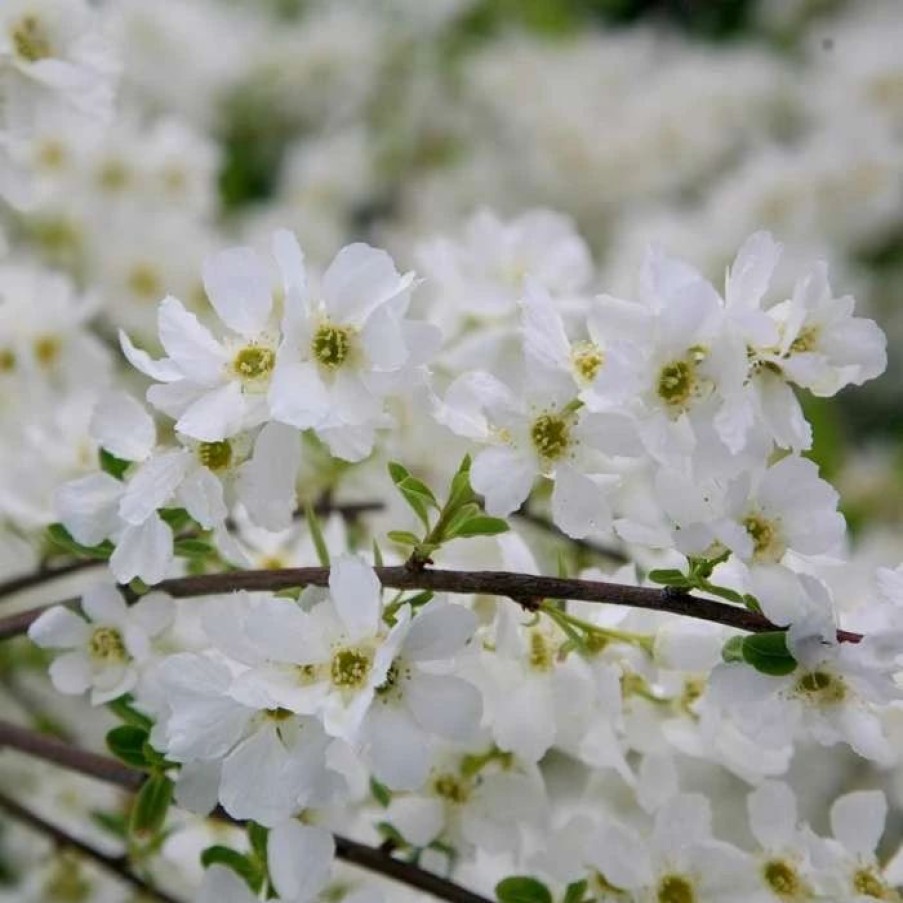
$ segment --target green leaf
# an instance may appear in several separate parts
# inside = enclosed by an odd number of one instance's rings
[[[247,856],[223,845],[215,845],[205,849],[201,854],[201,863],[206,869],[215,864],[224,866],[230,869],[246,882],[254,893],[259,892],[264,880],[261,867]]]
[[[161,772],[155,772],[144,782],[133,803],[130,820],[130,835],[140,838],[148,838],[159,832],[165,821],[167,812],[172,799],[173,782]]]
[[[101,811],[94,811],[90,813],[90,820],[102,829],[120,839],[126,839],[128,830],[127,821],[123,814],[119,813],[112,813]]]
[[[106,736],[106,745],[110,752],[117,758],[131,766],[140,769],[145,769],[150,765],[145,752],[145,745],[148,741],[148,732],[145,728],[128,725],[121,725],[110,730]]]
[[[409,531],[394,530],[387,533],[388,538],[394,542],[404,545],[418,546],[421,540],[414,534]]]
[[[722,649],[722,660],[727,663],[732,663],[744,661],[743,650],[743,646],[746,636],[732,636],[724,645]]]
[[[192,524],[192,519],[189,513],[183,508],[163,508],[158,510],[159,516],[175,533]]]
[[[525,876],[514,876],[501,880],[495,887],[495,893],[500,903],[553,903],[553,897],[548,888],[541,882],[534,878]]]
[[[454,534],[449,533],[449,538],[462,538],[480,536],[492,536],[507,532],[510,528],[505,519],[481,515],[469,519],[458,528]]]
[[[153,725],[152,719],[138,711],[131,705],[133,700],[130,695],[126,694],[106,704],[107,708],[124,722],[136,727],[142,728],[148,733]]]
[[[679,587],[689,589],[694,586],[694,581],[677,569],[653,569],[648,574],[648,578],[653,581],[662,585]]]
[[[47,529],[47,537],[51,544],[60,550],[82,558],[92,558],[102,560],[108,560],[116,548],[108,540],[96,546],[88,547],[76,542],[66,528],[61,523],[53,523]]]
[[[121,480],[125,472],[131,464],[131,462],[118,458],[105,449],[101,448],[98,453],[99,463],[101,470],[119,480]]]
[[[391,478],[396,486],[411,475],[409,472],[404,466],[397,462],[390,461],[387,466]]]
[[[568,885],[563,898],[562,903],[582,903],[588,887],[588,882],[585,878],[581,880],[574,882]]]
[[[373,555],[375,567],[384,567],[384,562],[383,555],[380,547],[375,538],[373,539]]]
[[[469,476],[471,461],[470,456],[466,455],[452,479],[448,496],[445,507],[445,511],[452,511],[461,506],[476,500],[476,495],[471,486]]]
[[[388,468],[390,476],[406,501],[425,526],[429,529],[429,508],[439,509],[438,502],[430,489],[421,481],[412,476],[403,465],[396,462],[390,462]]]
[[[250,844],[255,855],[261,866],[265,866],[267,862],[267,850],[269,829],[253,821],[247,822],[247,832]]]
[[[207,542],[203,540],[194,538],[187,538],[175,541],[174,546],[174,554],[180,557],[191,558],[205,558],[215,554],[213,547]]]
[[[791,673],[797,668],[797,663],[787,646],[785,630],[769,632],[749,635],[743,639],[742,654],[744,660],[758,671],[773,676],[783,676]]]
[[[385,808],[389,806],[392,797],[391,792],[386,786],[371,776],[370,785],[371,793],[378,803]]]
[[[311,506],[308,502],[305,506],[305,515],[320,565],[323,567],[329,567],[330,563],[330,559],[328,550],[320,525],[319,520]]]

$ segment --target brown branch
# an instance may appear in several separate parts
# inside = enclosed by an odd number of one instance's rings
[[[44,566],[30,573],[4,581],[0,582],[0,600],[7,597],[31,588],[37,587],[77,572],[95,567],[106,566],[106,562],[95,559],[81,559],[76,561],[54,567]]]
[[[62,849],[68,849],[91,861],[105,871],[127,883],[140,892],[142,899],[146,898],[161,901],[161,903],[179,903],[175,898],[149,884],[131,871],[129,860],[126,856],[111,856],[101,852],[70,835],[57,826],[50,823],[4,794],[0,792],[0,809],[4,810],[15,820],[49,837]]]
[[[404,590],[428,590],[464,594],[479,594],[506,597],[531,610],[535,610],[537,599],[556,599],[603,603],[670,613],[712,622],[755,633],[782,629],[759,614],[739,606],[691,595],[668,588],[641,587],[596,581],[539,576],[502,571],[464,571],[437,569],[412,570],[403,566],[374,568],[383,587]],[[321,567],[235,571],[165,580],[153,587],[180,598],[222,594],[238,590],[259,591],[275,591],[312,585],[328,586],[329,569]],[[45,608],[39,608],[0,620],[0,640],[23,633]],[[847,631],[838,631],[838,640],[844,642],[859,642],[861,635]]]
[[[7,747],[59,765],[73,772],[91,776],[131,791],[137,790],[143,779],[142,775],[113,759],[85,751],[30,730],[0,720],[0,749]],[[334,834],[337,858],[430,894],[449,903],[493,903],[488,899],[437,875],[392,857],[386,853],[338,834]],[[219,808],[212,814],[216,819],[240,826],[244,824]]]

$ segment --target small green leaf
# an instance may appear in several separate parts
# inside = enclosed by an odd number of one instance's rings
[[[85,546],[77,542],[63,525],[59,523],[53,523],[47,529],[47,537],[51,544],[60,550],[79,557],[106,560],[111,556],[114,550],[113,544],[107,540],[96,546],[91,547]]]
[[[214,550],[210,544],[204,540],[193,538],[188,538],[179,540],[174,543],[174,552],[176,556],[187,558],[205,558],[215,554]]]
[[[792,673],[797,667],[797,663],[787,646],[785,631],[774,631],[765,633],[753,634],[744,638],[742,648],[743,659],[754,668],[762,673],[774,676],[782,676]]]
[[[228,847],[221,845],[215,845],[205,849],[201,855],[201,863],[206,869],[215,864],[229,868],[245,881],[254,893],[258,893],[262,886],[264,879],[260,866],[248,857]]]
[[[722,649],[722,660],[727,663],[732,663],[744,661],[743,650],[743,646],[746,636],[732,636],[724,645]]]
[[[525,876],[514,876],[501,880],[495,887],[495,893],[500,903],[553,903],[553,897],[548,888],[541,882],[534,878]]]
[[[124,722],[133,726],[142,728],[148,733],[153,725],[152,719],[138,711],[132,705],[133,699],[130,695],[126,694],[106,704],[107,708]]]
[[[438,502],[430,489],[421,481],[414,477],[400,464],[396,462],[389,462],[388,469],[391,477],[399,491],[425,527],[429,528],[429,508],[439,509]]]
[[[130,820],[130,835],[140,838],[148,838],[157,833],[163,826],[173,793],[173,782],[161,772],[155,772],[144,782],[133,803]]]
[[[662,585],[671,586],[689,589],[694,586],[694,581],[677,569],[654,569],[648,573],[648,578],[653,581]]]
[[[588,882],[585,878],[581,880],[574,882],[568,885],[563,898],[562,903],[582,903],[588,887]]]
[[[469,476],[471,461],[470,456],[466,455],[452,479],[448,496],[445,507],[446,512],[450,512],[463,505],[475,501],[476,496],[471,486]]]
[[[388,463],[388,470],[391,478],[396,485],[397,485],[410,476],[409,472],[404,466],[397,462],[392,461]]]
[[[247,822],[247,834],[253,851],[259,863],[264,867],[267,862],[267,850],[269,829],[253,821]]]
[[[126,839],[128,830],[127,820],[122,813],[112,813],[100,811],[94,811],[90,813],[90,820],[102,829],[120,839]]]
[[[101,448],[98,455],[101,470],[119,480],[121,480],[125,472],[131,464],[131,462],[118,458],[105,449]]]
[[[375,566],[379,568],[384,566],[384,561],[381,549],[375,538],[373,539],[373,557]]]
[[[388,807],[391,801],[391,791],[383,784],[371,776],[370,785],[371,793],[378,803],[384,808]]]
[[[145,746],[148,740],[148,731],[143,728],[125,724],[118,726],[110,730],[106,736],[106,745],[110,752],[117,758],[134,768],[145,769],[150,765],[145,752]]]
[[[388,538],[394,542],[404,545],[417,546],[421,540],[414,534],[408,531],[394,530],[387,533]]]
[[[311,506],[308,502],[305,506],[305,515],[320,565],[323,567],[329,567],[330,563],[330,559],[328,550],[320,525],[319,520]]]
[[[192,524],[192,519],[189,513],[183,508],[163,508],[158,510],[158,514],[164,522],[168,524],[173,531],[177,532]]]
[[[507,532],[510,528],[505,519],[481,515],[469,519],[458,528],[454,534],[449,534],[449,538],[463,538],[481,536],[492,536]]]

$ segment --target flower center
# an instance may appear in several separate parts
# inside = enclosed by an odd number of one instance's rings
[[[815,670],[803,674],[798,680],[795,686],[797,694],[806,696],[813,703],[821,705],[833,705],[842,702],[846,696],[846,686],[841,678],[824,670]]]
[[[744,519],[743,524],[748,534],[752,538],[754,549],[753,556],[756,561],[762,563],[777,563],[782,559],[786,551],[786,547],[778,521],[770,520],[760,514],[751,514]]]
[[[695,363],[690,360],[679,360],[668,364],[662,368],[659,375],[657,392],[660,398],[670,407],[681,410],[685,409],[693,393],[696,380]]]
[[[670,874],[662,877],[659,883],[657,891],[657,903],[695,903],[696,898],[691,881],[682,875],[676,874]]]
[[[227,469],[232,461],[233,453],[231,444],[227,439],[213,442],[201,442],[197,448],[197,456],[201,464],[208,469],[215,472]]]
[[[163,293],[163,287],[158,272],[150,265],[146,263],[138,263],[128,272],[127,283],[128,287],[132,293],[140,298],[148,300],[157,300]]]
[[[441,798],[455,804],[465,804],[470,796],[470,788],[467,782],[452,773],[443,773],[436,776],[433,780],[432,785],[434,793]]]
[[[805,353],[814,351],[817,347],[819,335],[819,331],[817,327],[813,326],[809,326],[802,329],[790,346],[790,353]]]
[[[872,868],[860,868],[853,876],[853,887],[857,894],[881,900],[895,901],[899,899],[899,895],[888,886],[880,875],[876,874]]]
[[[130,174],[127,166],[122,160],[114,159],[108,159],[101,166],[97,172],[97,181],[100,187],[111,192],[118,192],[125,188],[129,181]]]
[[[341,689],[358,689],[365,685],[372,665],[372,657],[370,653],[363,649],[356,647],[344,647],[337,650],[333,655],[330,668],[330,677],[334,686]]]
[[[542,458],[549,461],[553,461],[562,457],[568,449],[571,441],[570,436],[570,426],[566,418],[558,414],[544,413],[535,419],[530,429],[530,436],[537,453]]]
[[[125,661],[128,657],[122,637],[117,629],[110,627],[98,627],[93,631],[89,643],[89,649],[91,658],[99,662],[112,663]]]
[[[52,56],[53,52],[51,44],[45,31],[36,16],[28,15],[21,19],[12,32],[12,39],[17,55],[28,62],[36,62]]]
[[[287,709],[278,706],[277,708],[265,710],[264,717],[268,720],[278,723],[285,721],[293,717],[293,712]]]
[[[786,899],[798,898],[805,889],[803,883],[794,867],[784,860],[776,859],[767,861],[763,870],[763,876],[766,883],[776,896]]]
[[[236,375],[244,382],[255,382],[267,378],[273,369],[275,362],[275,352],[269,347],[257,345],[249,345],[240,349],[233,359],[232,368]]]
[[[555,651],[553,645],[541,630],[532,630],[530,634],[528,659],[530,668],[539,672],[547,672],[554,669],[554,657]]]
[[[316,331],[311,342],[311,352],[318,363],[329,369],[336,369],[342,366],[348,358],[351,351],[351,329],[328,323],[324,323]]]
[[[55,362],[59,356],[61,345],[60,341],[56,336],[48,335],[38,337],[35,341],[33,347],[36,360],[43,368],[50,368]]]
[[[7,348],[0,349],[0,371],[5,372],[10,372],[15,369],[16,363],[16,356],[14,350]]]
[[[598,346],[591,342],[587,341],[575,344],[571,353],[572,364],[579,381],[590,384],[595,378],[605,361],[605,355]]]

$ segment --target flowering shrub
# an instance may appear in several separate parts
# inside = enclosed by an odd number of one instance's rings
[[[6,576],[0,599],[38,587],[46,592],[0,616],[0,640],[28,635],[8,661],[33,678],[24,707],[0,702],[0,745],[119,786],[131,794],[123,804],[79,790],[73,812],[45,818],[34,762],[0,769],[0,809],[66,848],[37,857],[14,899],[124,899],[71,856],[89,857],[150,898],[213,902],[418,899],[528,903],[902,900],[903,866],[888,809],[899,798],[903,566],[863,568],[815,446],[811,402],[874,381],[888,366],[884,331],[831,286],[827,259],[806,260],[791,229],[789,255],[769,230],[736,241],[722,280],[653,243],[625,281],[629,228],[622,224],[618,265],[602,271],[572,218],[541,208],[510,218],[479,211],[457,233],[406,248],[405,232],[420,230],[415,209],[342,247],[340,237],[377,184],[375,152],[345,123],[284,159],[285,202],[243,212],[243,245],[216,230],[216,142],[201,133],[226,92],[252,118],[258,91],[295,133],[340,114],[319,98],[281,96],[288,85],[316,82],[360,112],[377,89],[390,20],[346,3],[304,14],[308,56],[292,57],[265,15],[198,2],[148,9],[16,0],[0,11],[0,191],[17,212],[8,259],[0,263],[0,371],[9,435],[0,482]],[[201,99],[175,96],[141,56],[117,63],[112,48],[134,29],[178,57],[178,25],[203,24],[251,70],[228,73],[209,50],[197,74]],[[465,78],[499,91],[483,98],[487,120],[507,115],[514,135],[555,104],[546,95],[504,114],[505,60],[525,50],[500,38]],[[655,182],[609,186],[608,213],[660,191],[691,188],[716,161],[727,167],[736,148],[725,136]],[[779,96],[777,64],[740,86],[766,108]],[[600,213],[568,196],[576,187],[550,178],[551,192],[587,224]],[[410,11],[408,26],[443,32],[457,15]],[[118,72],[137,119],[110,122]],[[848,242],[835,236],[826,257],[889,224],[884,208]],[[57,717],[59,695],[87,698],[79,725]],[[296,181],[327,240],[290,209]],[[156,102],[195,122],[139,122]],[[317,70],[273,78],[273,61]],[[603,154],[583,161],[592,175],[617,163]],[[715,85],[705,114],[729,117]],[[556,147],[575,155],[587,133]],[[724,251],[719,233],[706,255]]]

